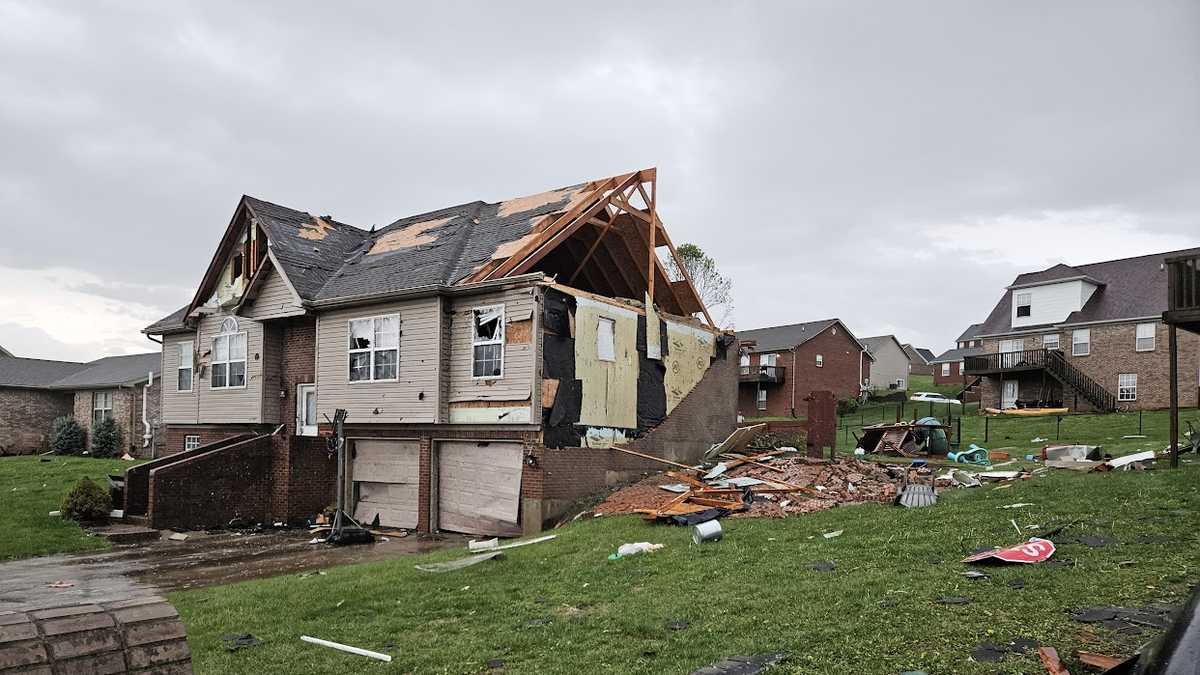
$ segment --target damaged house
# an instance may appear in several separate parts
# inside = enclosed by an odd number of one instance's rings
[[[144,330],[162,338],[162,412],[168,456],[133,469],[127,474],[126,511],[160,528],[224,525],[231,519],[292,520],[309,518],[334,503],[337,465],[327,440],[334,409],[346,409],[350,463],[345,489],[354,518],[393,527],[498,535],[540,530],[577,500],[638,471],[661,468],[653,462],[610,449],[615,445],[687,463],[735,427],[737,353],[733,336],[716,329],[689,279],[667,272],[675,249],[655,210],[656,171],[649,169],[496,203],[472,202],[402,219],[371,231],[243,196],[190,303]]]

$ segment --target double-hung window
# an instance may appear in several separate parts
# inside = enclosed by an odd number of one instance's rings
[[[757,401],[756,406],[757,410],[761,411],[765,411],[767,408],[767,390],[763,389],[759,389],[757,393]]]
[[[221,324],[220,333],[213,338],[212,365],[210,380],[210,387],[214,389],[242,388],[246,386],[247,344],[247,333],[239,330],[237,319],[228,316]]]
[[[1118,401],[1124,402],[1137,400],[1137,373],[1123,373],[1118,375]]]
[[[824,363],[823,356],[822,354],[816,354],[815,363],[816,367],[823,367]]]
[[[193,360],[194,348],[192,341],[177,343],[178,355],[177,380],[177,392],[191,392],[193,387],[193,374],[194,364]]]
[[[376,317],[353,319],[349,321],[348,363],[349,382],[394,381],[398,379],[398,359],[400,328],[400,321],[398,313]]]
[[[504,362],[505,314],[503,304],[472,309],[472,377],[477,378],[493,379],[502,377]]]
[[[92,419],[93,423],[97,423],[107,419],[112,419],[113,415],[112,405],[113,407],[112,392],[102,392],[98,391],[92,393]]]
[[[1015,293],[1016,317],[1031,317],[1031,305],[1032,293]]]
[[[1141,352],[1154,351],[1155,347],[1155,334],[1156,324],[1152,323],[1144,323],[1136,325],[1135,351]]]
[[[945,377],[950,375],[951,365],[948,361],[945,363],[941,364],[941,376]]]
[[[1086,356],[1090,354],[1090,329],[1077,329],[1072,332],[1072,356]]]
[[[1059,349],[1059,335],[1055,333],[1053,334],[1047,334],[1042,337],[1042,345],[1044,349]]]

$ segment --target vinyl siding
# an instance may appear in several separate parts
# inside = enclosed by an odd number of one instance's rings
[[[198,422],[198,404],[199,398],[196,374],[196,369],[193,370],[193,392],[179,392],[177,371],[180,362],[178,345],[183,342],[193,341],[197,338],[193,332],[185,334],[172,334],[163,336],[163,350],[161,382],[161,394],[162,398],[161,409],[162,422],[166,424],[194,424]],[[194,357],[193,361],[194,365],[199,361]]]
[[[280,318],[303,313],[303,309],[297,305],[295,297],[287,285],[282,275],[276,269],[272,269],[267,272],[267,277],[262,284],[254,301],[243,308],[243,314],[248,317],[258,319]]]
[[[533,315],[536,305],[533,288],[527,288],[455,298],[451,302],[449,380],[449,403],[469,401],[530,401],[533,389],[535,370],[535,344],[533,340]],[[473,309],[503,304],[505,311],[505,343],[502,377],[494,379],[477,379],[473,377]],[[525,323],[525,328],[518,332],[509,329],[513,323]]]
[[[333,311],[319,316],[317,327],[317,393],[318,419],[332,418],[336,408],[346,408],[353,423],[431,423],[436,421],[438,408],[439,352],[438,328],[439,314],[437,298],[425,298]],[[399,381],[349,383],[348,348],[348,320],[356,318],[398,313],[400,317]]]
[[[228,314],[215,313],[202,318],[199,328],[197,371],[194,387],[199,393],[199,423],[255,423],[272,422],[277,413],[263,419],[264,370],[263,327],[261,323],[245,317],[238,317],[239,330],[247,334],[247,347],[246,384],[245,388],[211,389],[211,365],[213,357],[213,337],[219,333],[221,323]]]
[[[1079,311],[1091,296],[1096,287],[1092,284],[1079,280],[1064,282],[1011,290],[1012,297],[1011,324],[1014,328],[1062,322],[1073,312]],[[1031,297],[1030,317],[1017,317],[1016,295],[1028,293]]]

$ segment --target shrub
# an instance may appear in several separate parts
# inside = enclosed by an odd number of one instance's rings
[[[111,498],[107,491],[89,478],[85,477],[76,484],[65,497],[61,506],[63,517],[82,522],[102,521],[107,519],[112,508]]]
[[[54,419],[50,441],[50,448],[54,451],[61,454],[79,454],[86,448],[86,435],[82,426],[76,422],[72,416],[64,416]]]
[[[120,452],[123,442],[121,430],[112,418],[107,418],[93,424],[92,431],[92,455],[98,457],[114,457]]]
[[[843,416],[851,414],[857,411],[859,407],[859,403],[857,399],[853,398],[846,398],[838,401],[837,404],[837,412],[838,416]]]
[[[870,401],[876,402],[897,403],[907,401],[908,395],[905,390],[875,390],[870,393],[869,397]]]

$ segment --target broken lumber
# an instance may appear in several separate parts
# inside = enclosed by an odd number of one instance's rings
[[[689,470],[689,471],[696,470],[696,467],[691,466],[675,462],[662,458],[642,453],[615,445],[612,445],[610,449],[634,456],[638,457]]]

